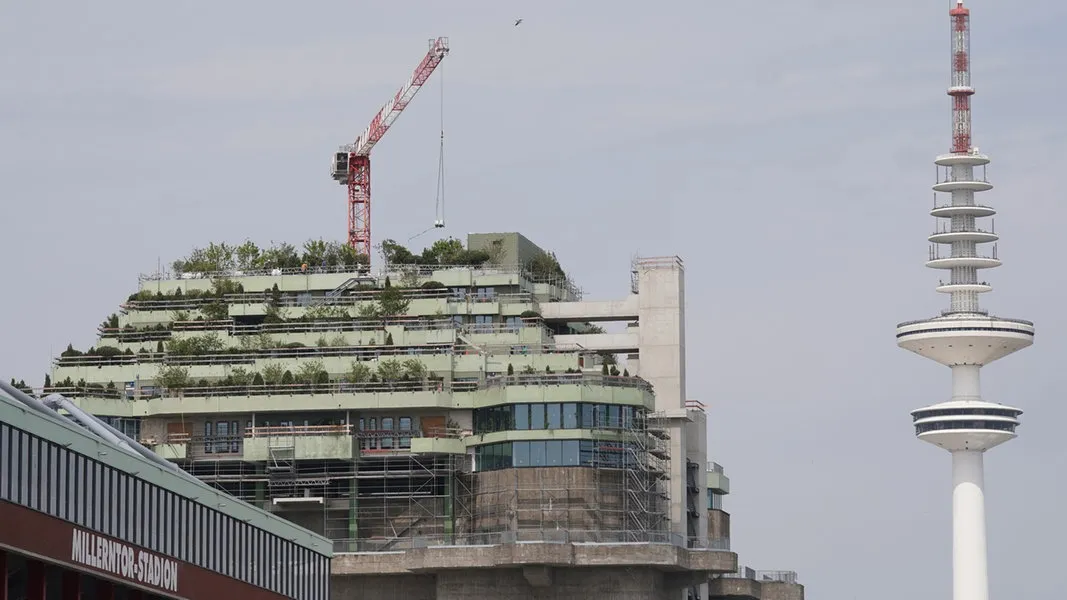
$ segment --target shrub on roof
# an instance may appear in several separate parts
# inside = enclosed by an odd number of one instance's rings
[[[441,240],[437,240],[431,246],[424,248],[420,254],[415,254],[394,240],[390,239],[382,241],[382,253],[387,263],[391,265],[452,266],[478,266],[490,260],[490,253],[480,250],[470,250],[465,248],[461,240],[451,238]]]
[[[193,249],[189,255],[172,263],[173,271],[180,273],[195,273],[242,270],[248,270],[298,268],[305,264],[309,266],[340,266],[353,267],[369,265],[369,257],[360,254],[347,244],[319,239],[313,239],[304,243],[301,251],[289,243],[272,243],[269,247],[261,248],[253,242],[247,241],[239,245],[212,242],[206,247]]]

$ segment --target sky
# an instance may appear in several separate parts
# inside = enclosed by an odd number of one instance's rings
[[[934,316],[948,300],[932,291],[940,274],[925,268],[935,157],[950,143],[948,4],[947,0],[742,2],[473,1],[388,3],[318,2],[115,2],[8,2],[0,5],[0,257],[8,284],[0,313],[0,375],[40,384],[51,358],[70,343],[83,348],[95,343],[95,328],[137,285],[137,276],[211,241],[343,239],[345,228],[345,190],[328,177],[330,153],[356,137],[422,58],[428,38],[449,35],[452,53],[373,152],[373,237],[405,241],[434,223],[442,108],[445,137],[445,235],[516,230],[554,252],[590,298],[616,298],[628,293],[631,256],[679,255],[686,262],[688,396],[709,405],[710,452],[731,478],[732,545],[744,566],[797,571],[810,599],[948,598],[951,592],[951,499],[949,454],[914,439],[908,411],[949,398],[950,371],[894,346],[895,323]],[[1062,599],[1061,567],[1067,458],[1056,424],[1067,422],[1061,350],[1067,314],[1055,308],[1067,289],[1054,242],[1067,215],[1056,169],[1067,146],[1067,122],[1062,117],[1067,5],[1049,0],[1014,3],[971,0],[975,143],[994,160],[987,171],[996,188],[980,199],[996,208],[1002,267],[983,274],[996,288],[981,300],[994,314],[1036,321],[1036,345],[984,369],[984,397],[1025,409],[1018,439],[988,454],[986,474],[991,595],[1044,600]]]

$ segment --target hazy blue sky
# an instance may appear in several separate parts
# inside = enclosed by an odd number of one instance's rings
[[[934,315],[948,300],[932,291],[939,274],[924,268],[935,155],[949,149],[947,0],[742,2],[312,2],[125,2],[8,2],[0,6],[0,178],[2,186],[0,250],[7,282],[0,319],[2,374],[40,383],[51,356],[71,342],[82,348],[94,343],[95,327],[136,287],[137,275],[209,241],[341,239],[345,229],[344,191],[327,176],[331,151],[355,137],[423,55],[427,37],[450,35],[452,52],[444,63],[447,151],[447,233],[517,230],[555,252],[592,298],[627,294],[630,255],[679,254],[687,264],[689,396],[710,405],[711,451],[732,478],[733,545],[743,564],[762,569],[796,569],[813,600],[949,598],[951,558],[949,455],[913,439],[908,411],[949,396],[949,371],[894,346],[895,323]],[[976,143],[994,158],[988,175],[998,187],[981,198],[996,207],[1002,268],[986,273],[998,290],[982,298],[995,313],[1037,322],[1036,346],[985,369],[985,396],[1026,409],[1021,436],[986,459],[992,596],[1060,600],[1067,459],[1062,441],[1065,319],[1061,235],[1066,216],[1059,176],[1067,139],[1062,103],[1067,6],[1050,0],[1017,3],[972,0]],[[374,152],[374,236],[403,240],[433,224],[441,78],[435,76]]]

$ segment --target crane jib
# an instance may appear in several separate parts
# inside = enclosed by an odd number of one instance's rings
[[[408,80],[376,114],[367,128],[351,145],[342,146],[334,155],[331,174],[336,181],[348,187],[348,244],[370,259],[370,175],[369,152],[384,135],[449,52],[448,37],[439,37],[429,40],[429,49]]]

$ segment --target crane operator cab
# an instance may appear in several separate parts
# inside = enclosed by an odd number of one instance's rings
[[[331,171],[332,178],[343,184],[347,183],[349,174],[349,153],[345,151],[339,151],[334,154]]]

